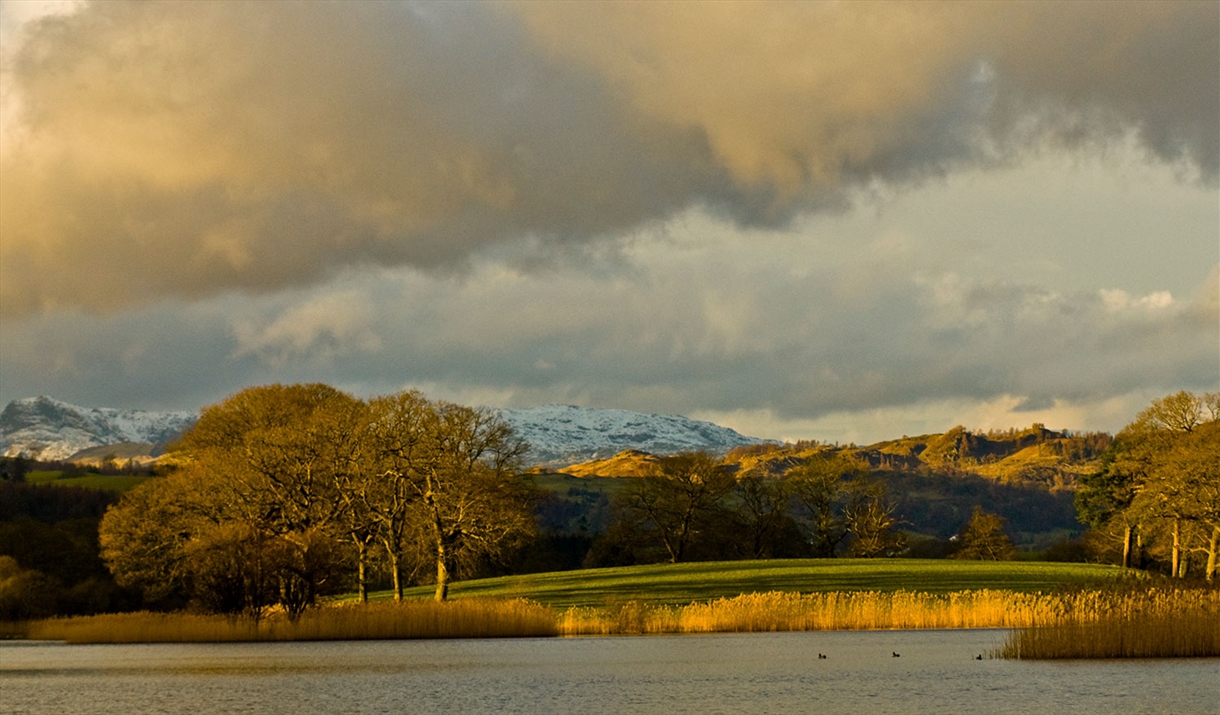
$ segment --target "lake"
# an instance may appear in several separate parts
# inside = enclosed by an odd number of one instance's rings
[[[608,713],[813,713],[829,715],[836,713],[1163,713],[1180,715],[1220,713],[1220,659],[1024,662],[974,658],[1001,644],[1006,632],[998,630],[827,632],[547,639],[317,642],[246,644],[194,644],[73,646],[51,643],[10,642],[0,645],[0,710],[6,713],[184,713]]]

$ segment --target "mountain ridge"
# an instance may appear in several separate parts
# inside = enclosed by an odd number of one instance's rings
[[[696,450],[704,450],[721,453],[740,446],[768,443],[768,440],[744,436],[734,430],[713,423],[680,416],[642,413],[618,409],[589,408],[553,404],[530,408],[505,408],[498,411],[520,436],[531,444],[533,458],[539,465],[562,466],[611,457],[625,450],[635,450],[660,455]]]
[[[570,405],[547,405],[531,408],[494,408],[522,439],[531,444],[530,462],[544,466],[563,466],[611,456],[629,448],[661,455],[691,450],[705,450],[720,453],[742,446],[767,443],[767,440],[744,436],[729,428],[676,415],[662,415],[615,409],[589,408]],[[45,396],[13,400],[0,413],[0,451],[5,457],[22,455],[39,460],[72,460],[78,455],[95,455],[99,448],[122,443],[146,444],[150,455],[155,454],[198,420],[198,412],[180,411],[162,412],[83,407]]]
[[[0,413],[0,449],[5,457],[22,455],[41,460],[65,460],[80,452],[103,446],[128,442],[146,444],[153,450],[175,438],[194,423],[198,413],[183,411],[152,411],[81,407],[46,396],[13,400]]]

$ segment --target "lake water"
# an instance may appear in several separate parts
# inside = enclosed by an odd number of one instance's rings
[[[974,659],[1003,642],[1003,630],[832,632],[687,636],[549,639],[71,646],[48,643],[6,643],[0,646],[0,711],[7,713],[168,713],[581,713],[663,713],[667,715],[727,713],[1038,713],[1163,713],[1181,715],[1220,713],[1220,659],[1033,662]]]

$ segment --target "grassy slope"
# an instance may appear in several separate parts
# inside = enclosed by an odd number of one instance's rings
[[[1122,573],[1118,568],[1098,565],[1036,562],[993,562],[895,559],[877,560],[849,559],[744,561],[652,565],[525,575],[456,583],[451,588],[451,597],[523,597],[556,607],[598,606],[636,600],[652,604],[678,605],[754,592],[896,591],[901,590],[941,593],[964,590],[1001,589],[1023,592],[1048,591],[1070,584],[1086,584],[1117,577]],[[429,597],[433,587],[419,587],[407,590],[409,597]],[[378,592],[373,599],[391,598],[390,592]]]
[[[56,486],[71,486],[125,492],[152,478],[145,476],[115,475],[102,475],[94,473],[87,473],[78,477],[64,477],[60,471],[31,471],[25,475],[25,482],[32,484],[50,484]]]

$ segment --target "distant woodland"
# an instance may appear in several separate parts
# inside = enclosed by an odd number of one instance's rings
[[[1214,579],[1220,535],[1220,395],[1179,393],[1156,400],[1118,434],[1053,432],[1041,426],[983,433],[957,427],[945,433],[897,439],[869,446],[805,443],[753,445],[721,455],[702,453],[657,456],[634,452],[553,472],[525,468],[526,446],[494,412],[431,400],[414,391],[366,400],[317,384],[253,387],[205,410],[197,425],[152,468],[108,463],[100,470],[6,458],[0,464],[0,619],[152,608],[258,615],[273,607],[297,615],[327,595],[433,584],[437,600],[445,600],[451,579],[658,562],[809,557],[1031,559],[1108,562],[1184,578]],[[124,478],[124,491],[102,488]]]

